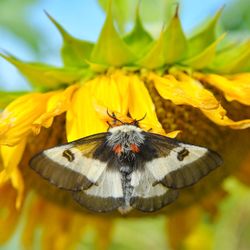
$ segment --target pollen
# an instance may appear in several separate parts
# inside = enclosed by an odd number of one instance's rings
[[[136,153],[140,152],[140,151],[139,147],[135,144],[131,144],[130,147],[132,152]]]

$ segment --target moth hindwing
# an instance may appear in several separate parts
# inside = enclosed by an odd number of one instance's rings
[[[126,213],[133,208],[146,212],[152,212],[160,209],[168,204],[172,203],[178,197],[178,189],[186,187],[194,184],[222,163],[221,157],[217,153],[206,148],[185,143],[164,136],[143,131],[138,127],[131,124],[127,124],[111,128],[108,132],[92,135],[72,142],[67,144],[48,149],[33,157],[30,164],[33,169],[50,182],[58,187],[71,191],[74,199],[81,205],[93,211],[102,212],[112,211],[117,209],[122,213]]]

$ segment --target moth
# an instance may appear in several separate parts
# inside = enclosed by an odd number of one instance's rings
[[[110,127],[107,132],[95,134],[66,144],[45,150],[33,157],[30,163],[31,168],[51,183],[60,188],[67,190],[71,192],[74,200],[84,207],[95,212],[106,212],[117,210],[123,214],[128,213],[131,209],[135,209],[145,212],[154,212],[175,201],[178,196],[178,190],[194,184],[211,171],[218,167],[222,162],[221,157],[215,152],[206,148],[186,143],[157,134],[142,130],[138,125],[138,119],[130,123],[125,123],[112,116],[116,122],[120,122],[120,126]]]

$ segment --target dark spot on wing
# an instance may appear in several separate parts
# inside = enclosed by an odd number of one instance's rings
[[[74,161],[75,157],[73,153],[72,154],[72,150],[71,152],[68,148],[67,150],[63,151],[62,156],[64,157],[70,162]]]
[[[177,158],[179,161],[183,161],[185,157],[189,155],[189,151],[185,148],[183,148],[179,153],[178,151]]]

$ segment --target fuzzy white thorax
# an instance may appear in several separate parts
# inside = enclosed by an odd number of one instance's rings
[[[127,147],[128,147],[130,151],[130,145],[132,144],[136,144],[137,146],[141,145],[144,141],[144,136],[142,133],[143,130],[133,125],[122,125],[120,126],[114,127],[109,129],[110,134],[107,138],[108,143],[111,147],[118,144],[122,145],[124,148],[125,151]]]
[[[119,126],[113,127],[109,129],[109,132],[113,133],[122,132],[126,133],[129,132],[134,131],[139,133],[143,131],[142,129],[136,126],[132,125],[123,125]]]

